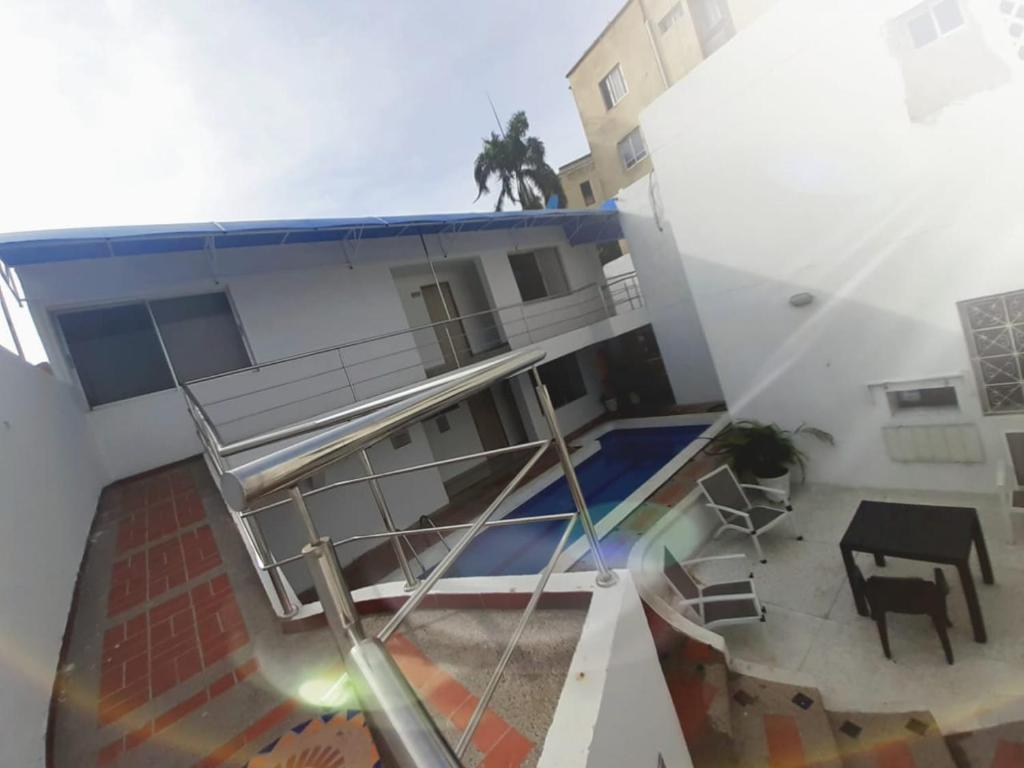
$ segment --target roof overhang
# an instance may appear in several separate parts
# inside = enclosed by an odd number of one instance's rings
[[[284,245],[349,240],[359,241],[395,237],[560,227],[572,245],[616,240],[623,237],[618,212],[613,208],[595,209],[555,209],[509,212],[440,214],[434,215],[253,221],[71,229],[0,234],[0,260],[12,267],[43,263],[115,257],[124,257],[229,248]]]

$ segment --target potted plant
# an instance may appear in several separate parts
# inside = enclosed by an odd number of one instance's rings
[[[791,469],[794,465],[799,467],[802,475],[805,470],[806,455],[795,444],[794,437],[799,434],[807,435],[830,445],[834,445],[834,438],[830,433],[804,424],[792,431],[784,430],[775,424],[765,424],[751,420],[736,421],[711,441],[705,452],[709,454],[726,456],[738,475],[753,476],[758,485],[775,490],[766,494],[770,500],[781,502],[789,499],[791,480]]]

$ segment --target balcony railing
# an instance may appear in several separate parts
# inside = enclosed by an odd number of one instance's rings
[[[190,405],[214,439],[231,454],[230,447],[248,444],[254,437],[284,429],[296,423],[428,378],[445,374],[514,349],[519,349],[645,306],[635,273],[628,273],[600,283],[591,284],[562,295],[531,302],[503,306],[416,327],[403,329],[269,361],[244,369],[189,382],[184,389]]]
[[[545,354],[540,350],[510,352],[351,407],[320,420],[292,426],[293,436],[304,434],[302,439],[221,474],[221,491],[232,510],[247,510],[238,516],[244,532],[258,531],[258,517],[271,508],[290,505],[309,540],[301,552],[274,559],[267,550],[256,547],[254,561],[258,569],[276,574],[288,563],[304,561],[310,569],[324,613],[335,636],[347,671],[386,766],[458,766],[491,699],[577,521],[591,546],[599,586],[616,582],[601,556],[595,531],[547,391],[535,369]],[[447,743],[383,645],[485,528],[563,520],[564,529],[491,676],[457,744]],[[366,453],[373,445],[472,396],[499,381],[527,373],[531,376],[539,405],[551,432],[551,437],[491,451],[375,474]],[[380,478],[488,455],[528,450],[530,456],[515,476],[471,523],[397,531],[386,504],[376,485]],[[391,540],[411,595],[375,637],[367,637],[337,558],[337,548],[365,539]],[[320,535],[305,499],[330,488],[302,491],[302,480],[356,454],[362,459],[366,476],[333,484],[368,483],[372,489],[385,531],[355,535],[337,542]],[[549,447],[556,452],[572,496],[574,509],[563,513],[506,520],[490,519]],[[439,531],[465,530],[436,566],[418,580],[410,570],[401,542],[412,536],[436,537]],[[223,446],[197,421],[204,442],[223,459]],[[268,495],[286,493],[285,500],[266,503]]]

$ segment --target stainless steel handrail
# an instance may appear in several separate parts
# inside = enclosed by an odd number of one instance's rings
[[[236,511],[271,493],[285,491],[304,525],[309,541],[298,557],[307,561],[325,614],[382,757],[397,768],[457,766],[540,599],[578,518],[589,541],[601,586],[614,583],[615,578],[603,560],[594,529],[548,393],[535,368],[545,355],[544,351],[518,351],[488,361],[489,365],[458,370],[441,385],[414,389],[403,398],[225,472],[221,478],[222,495]],[[448,744],[383,645],[485,528],[565,519],[565,528],[491,677],[463,735],[454,749]],[[534,380],[538,401],[552,433],[550,438],[531,442],[532,455],[473,522],[464,525],[438,526],[425,530],[396,530],[382,492],[366,450],[374,444],[501,380],[530,370]],[[336,546],[372,538],[389,539],[403,564],[402,542],[410,535],[461,529],[466,531],[431,571],[426,572],[411,595],[373,639],[366,636],[337,558]],[[386,529],[383,533],[358,535],[336,542],[320,535],[298,483],[307,477],[359,452],[367,475],[356,480],[371,484]],[[572,493],[575,512],[505,521],[490,519],[551,446],[555,450]],[[277,569],[296,557],[260,566]],[[264,512],[274,504],[253,512]]]
[[[429,516],[422,514],[418,520],[418,524],[422,530],[425,526],[436,533],[441,544],[449,551],[451,551],[451,546],[449,545],[442,532]]]
[[[361,541],[384,540],[397,537],[404,539],[418,535],[433,535],[443,532],[465,530],[472,527],[473,523],[439,525],[432,528],[411,528],[393,532],[389,531],[355,535],[330,542],[335,548]],[[488,521],[483,528],[497,528],[570,519],[575,516],[576,512],[567,512],[516,518],[502,518]],[[302,553],[272,561],[259,561],[256,568],[263,571],[273,571],[303,559]],[[446,548],[451,552],[451,547],[446,544]]]
[[[382,407],[377,405],[372,412],[328,429],[230,470],[221,479],[222,494],[229,505],[236,509],[243,509],[255,499],[289,487],[325,468],[424,418],[431,416],[502,379],[513,376],[535,366],[546,356],[542,350],[509,353],[472,367],[454,371],[440,387],[435,379],[418,394],[403,397],[394,393],[385,400],[396,401]]]
[[[482,458],[518,452],[545,444],[548,441],[532,441],[448,458],[372,474],[373,479],[380,479],[412,473],[432,468],[442,467]],[[339,481],[303,492],[303,496],[308,498],[335,489],[367,482],[372,476],[368,475]],[[257,515],[267,510],[286,505],[290,502],[287,499],[271,503],[241,513],[240,517],[244,519]]]
[[[621,302],[615,297],[623,294],[620,284],[636,283],[636,273],[628,273],[604,281],[591,283],[563,294],[534,302],[511,304],[458,316],[451,319],[398,330],[255,364],[248,367],[189,381],[182,386],[194,419],[218,454],[223,457],[295,436],[299,425],[291,425],[225,444],[219,426],[242,421],[272,410],[293,406],[297,403],[347,390],[358,400],[357,386],[420,368],[430,371],[434,362],[444,364],[448,362],[443,354],[434,361],[423,361],[362,379],[353,379],[349,369],[378,362],[383,358],[424,352],[421,344],[361,360],[345,362],[340,355],[343,350],[405,335],[411,336],[459,321],[490,315],[497,320],[484,328],[473,328],[474,336],[484,333],[504,335],[505,339],[495,349],[507,346],[515,339],[525,337],[530,344],[539,341],[536,335],[550,336],[550,329],[597,315],[611,316],[621,303],[635,310],[637,298],[642,302],[639,286],[635,284],[636,296],[627,290]],[[336,351],[339,356],[337,367],[232,395],[205,403],[201,402],[194,387],[210,381],[243,375],[281,364],[328,354]],[[206,412],[208,408],[223,401],[240,400],[273,389],[281,389],[309,379],[323,376],[344,376],[344,383],[319,392],[215,423]],[[527,307],[538,307],[593,289],[597,295],[581,302],[557,305],[538,312],[527,312]],[[538,318],[566,313],[585,304],[600,301],[600,305],[582,314],[553,320],[537,328],[534,324]],[[522,324],[523,330],[510,332],[509,325]],[[520,317],[508,317],[507,310],[520,311]],[[429,341],[426,345],[443,349],[439,341]],[[307,421],[308,429],[313,430],[319,426]],[[460,367],[469,367],[460,361]],[[485,351],[476,356],[490,353]]]
[[[497,357],[487,360],[361,401],[318,417],[227,444],[221,444],[213,434],[212,444],[221,457],[225,457],[303,435],[346,422],[423,392],[434,390],[460,378],[466,374],[487,371],[501,363],[501,358]]]
[[[576,294],[594,287],[607,285],[627,279],[636,279],[636,271],[602,281],[596,281],[563,293],[530,302],[522,302],[500,306],[472,313],[455,316],[449,319],[384,333],[344,343],[274,359],[235,370],[190,380],[187,384],[193,385],[246,372],[355,346],[420,331],[431,330],[436,327],[449,325],[454,322],[475,317],[532,305],[537,305]]]

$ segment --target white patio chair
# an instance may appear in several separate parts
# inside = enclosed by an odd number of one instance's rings
[[[666,546],[664,554],[664,573],[669,582],[680,597],[679,607],[693,609],[704,626],[741,624],[756,621],[765,621],[765,609],[761,604],[756,593],[752,573],[745,579],[705,584],[691,573],[689,567],[699,563],[730,560],[746,560],[746,554],[736,554],[697,558],[679,562]]]
[[[1024,516],[1024,432],[1006,432],[1005,437],[1007,450],[1008,462],[997,462],[997,483],[1004,508],[1008,532],[1008,541],[1012,544],[1018,543],[1016,519]]]
[[[735,530],[751,536],[761,563],[767,563],[758,536],[774,527],[787,517],[797,541],[803,539],[791,514],[792,506],[788,498],[781,502],[781,507],[773,506],[770,501],[752,505],[744,489],[775,493],[779,490],[750,484],[740,484],[727,464],[697,480],[709,505],[718,514],[721,524],[714,534],[715,539],[726,530]]]

